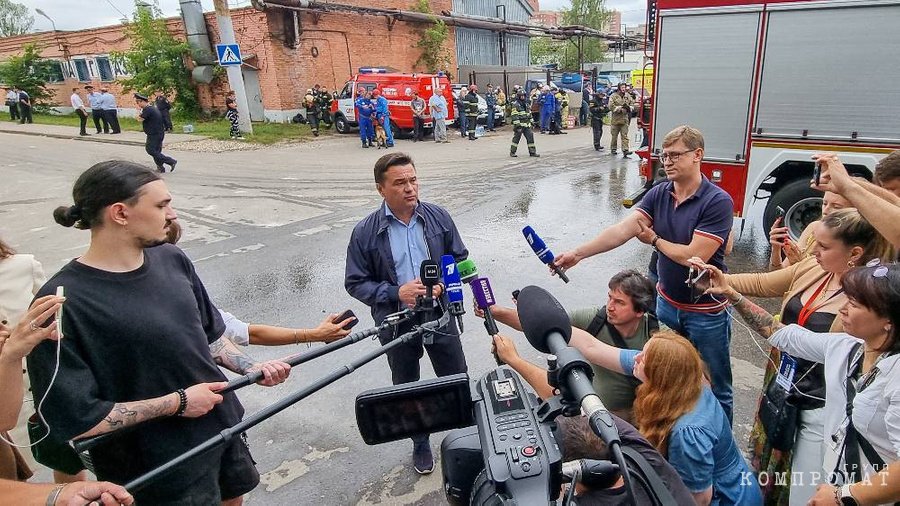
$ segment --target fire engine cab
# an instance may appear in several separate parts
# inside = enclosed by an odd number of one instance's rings
[[[452,94],[448,77],[442,73],[434,74],[411,74],[392,72],[382,68],[361,68],[359,73],[353,76],[345,85],[340,93],[337,101],[332,102],[332,110],[337,131],[341,133],[350,133],[352,129],[358,127],[355,106],[358,89],[363,87],[367,92],[378,88],[387,100],[391,118],[391,127],[395,137],[410,132],[414,128],[412,111],[410,107],[413,91],[417,91],[426,104],[426,111],[429,115],[425,120],[425,129],[433,128],[427,104],[434,93],[434,89],[439,85],[443,87],[443,94],[448,104],[447,124],[454,120],[454,112]]]
[[[778,206],[786,210],[785,221],[795,239],[807,224],[820,216],[821,193],[808,188],[814,167],[811,154],[822,151],[836,152],[851,172],[871,179],[876,161],[900,146],[900,62],[897,51],[900,46],[900,1],[890,0],[648,0],[648,40],[654,71],[652,106],[649,122],[650,147],[642,152],[643,193],[664,176],[659,158],[665,133],[682,123],[700,128],[706,140],[702,172],[734,198],[736,216],[745,216],[755,200],[766,200],[762,223],[767,232],[776,218]],[[625,201],[635,201],[644,194],[640,192]]]

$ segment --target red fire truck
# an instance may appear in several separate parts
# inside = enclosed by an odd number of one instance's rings
[[[361,68],[360,73],[353,76],[345,85],[340,93],[337,101],[331,102],[336,128],[341,133],[348,133],[358,125],[355,108],[358,88],[365,88],[368,92],[378,88],[387,100],[391,116],[391,126],[395,137],[414,129],[412,112],[410,106],[412,91],[417,91],[427,105],[434,92],[435,87],[439,85],[443,87],[443,94],[448,104],[447,124],[451,123],[455,116],[452,96],[451,83],[445,74],[409,74],[393,72],[380,68]],[[425,122],[425,128],[430,129],[432,125],[430,115]]]
[[[663,135],[678,125],[687,124],[700,128],[706,140],[702,172],[734,197],[736,216],[745,216],[755,201],[766,200],[762,224],[768,231],[780,206],[795,238],[807,223],[819,217],[822,194],[808,188],[814,166],[809,156],[818,151],[836,151],[850,171],[871,178],[876,161],[900,146],[900,32],[900,2],[893,0],[649,0],[648,12],[651,23],[647,37],[655,75],[649,120],[650,143],[642,154],[641,173],[647,189],[663,177],[659,157]],[[625,201],[635,201],[644,194],[640,192]]]

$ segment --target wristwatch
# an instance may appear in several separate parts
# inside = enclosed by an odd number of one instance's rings
[[[650,245],[651,243],[651,247],[658,250],[657,243],[660,238],[658,235],[655,235],[652,239]]]
[[[852,495],[850,491],[850,484],[845,484],[836,490],[836,495],[839,499],[839,503],[843,506],[859,506],[859,504],[856,500]]]

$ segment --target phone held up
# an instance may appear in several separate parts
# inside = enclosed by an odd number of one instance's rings
[[[352,310],[348,309],[333,319],[333,322],[340,322],[352,317],[354,319],[342,327],[343,330],[349,330],[353,328],[359,321],[355,314]]]

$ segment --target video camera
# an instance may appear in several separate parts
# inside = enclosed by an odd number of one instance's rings
[[[518,505],[532,504],[545,506],[558,497],[562,478],[562,459],[560,445],[554,433],[555,422],[539,422],[538,411],[541,402],[527,390],[516,373],[506,368],[498,368],[491,371],[470,387],[468,374],[460,374],[363,392],[356,398],[356,415],[360,432],[365,442],[372,445],[409,438],[417,435],[453,429],[444,439],[441,446],[441,461],[445,495],[451,505],[477,505],[490,504],[497,499],[515,499]]]

